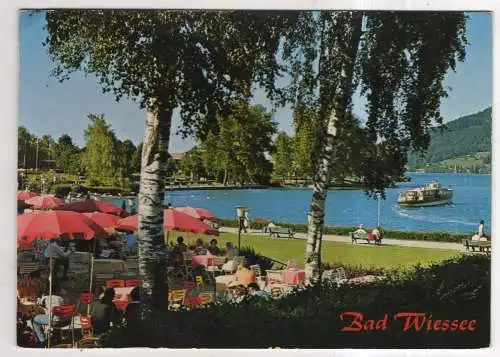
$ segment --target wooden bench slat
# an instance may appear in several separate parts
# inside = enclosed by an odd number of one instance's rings
[[[294,238],[295,232],[292,230],[294,229],[278,227],[276,228],[269,228],[269,233],[271,237],[274,236],[277,238],[282,236],[282,235],[287,237],[288,238]]]

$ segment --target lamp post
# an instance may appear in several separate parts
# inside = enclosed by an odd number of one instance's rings
[[[241,236],[241,232],[243,228],[245,217],[245,216],[247,209],[246,207],[238,206],[240,207],[236,207],[236,214],[239,222],[238,235],[238,251],[240,251]]]
[[[380,193],[377,193],[377,227],[380,227],[380,200],[381,196],[380,198]]]

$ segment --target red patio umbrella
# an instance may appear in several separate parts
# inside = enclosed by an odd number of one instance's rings
[[[164,228],[167,232],[172,230],[184,232],[190,232],[209,235],[219,235],[219,231],[215,229],[195,218],[185,213],[172,209],[164,209]],[[130,231],[134,231],[138,229],[138,215],[133,215],[118,221],[116,228],[120,230]]]
[[[195,218],[203,220],[203,219],[212,220],[216,219],[217,217],[210,211],[204,208],[196,207],[184,206],[186,207],[177,207],[173,208],[174,210],[182,212],[187,214]]]
[[[51,239],[61,237],[70,239],[81,238],[89,240],[95,237],[104,237],[108,236],[104,229],[89,218],[82,214],[76,212],[64,211],[36,211],[34,212],[22,214],[18,216],[18,232],[17,234],[18,242],[32,242],[37,239]]]
[[[17,194],[17,200],[19,200],[24,201],[33,197],[35,197],[39,195],[35,192],[27,191],[18,191]]]
[[[89,218],[93,221],[98,225],[104,229],[110,229],[115,228],[117,223],[119,219],[120,218],[116,216],[111,214],[99,212],[87,212],[82,214]]]
[[[59,210],[72,211],[84,213],[82,212],[99,212],[118,215],[121,215],[126,212],[120,207],[114,205],[110,203],[97,200],[89,199],[87,200],[81,201],[65,204],[57,208]]]
[[[36,239],[42,239],[46,240],[59,237],[63,237],[73,239],[80,237],[87,240],[94,238],[105,237],[109,235],[106,232],[89,218],[80,213],[67,211],[39,211],[26,214],[19,215],[17,220],[18,224],[18,231],[17,235],[18,243],[25,244],[28,242],[32,242]],[[50,253],[49,274],[49,296],[52,294],[52,256]],[[51,327],[52,314],[51,303],[51,297],[49,297],[49,332]],[[50,336],[49,334],[48,344],[50,348]]]
[[[25,201],[28,204],[32,206],[36,209],[53,209],[64,204],[64,201],[52,195],[44,195],[42,196],[38,196],[30,198]]]

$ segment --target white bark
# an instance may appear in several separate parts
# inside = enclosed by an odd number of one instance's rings
[[[307,280],[314,279],[320,264],[322,230],[324,225],[325,205],[328,190],[328,186],[330,179],[331,159],[333,155],[335,139],[337,132],[336,125],[338,118],[333,110],[328,122],[326,136],[320,155],[319,164],[313,179],[313,192],[311,206],[311,219],[308,228],[308,233],[306,247],[306,264],[314,265],[308,268]]]
[[[323,30],[319,68],[319,76],[324,79],[320,86],[320,100],[323,106],[328,106],[321,108],[320,113],[325,113],[328,117],[319,119],[327,124],[318,158],[316,169],[313,179],[313,192],[310,212],[311,218],[308,227],[308,234],[306,246],[306,281],[313,283],[320,278],[321,262],[321,252],[322,232],[324,224],[325,206],[333,161],[335,145],[338,133],[338,129],[341,125],[346,113],[346,109],[352,95],[352,81],[353,71],[361,34],[362,15],[351,13],[349,20],[335,15],[323,24]],[[329,76],[327,63],[337,56],[344,58],[342,64],[333,80]],[[332,25],[345,27],[345,38],[339,38],[338,34],[332,36],[328,34],[331,30]],[[327,97],[330,102],[325,101]]]
[[[158,303],[167,298],[165,290],[166,250],[163,226],[164,181],[167,167],[167,154],[170,132],[172,112],[168,110],[149,109],[147,114],[146,129],[143,144],[141,174],[139,194],[139,268],[141,276],[143,276],[145,293]]]

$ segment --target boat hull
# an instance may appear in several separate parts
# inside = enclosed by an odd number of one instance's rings
[[[403,207],[415,207],[434,206],[451,204],[453,199],[450,198],[446,199],[428,202],[411,202],[413,203],[405,202],[399,202],[399,205]]]

